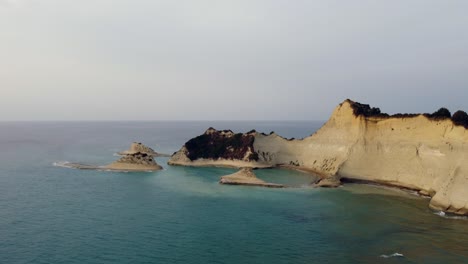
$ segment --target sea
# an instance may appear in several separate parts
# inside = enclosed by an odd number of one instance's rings
[[[65,162],[76,162],[94,165],[104,165],[117,159],[116,152],[128,149],[132,142],[142,142],[159,152],[172,154],[191,138],[201,134],[209,127],[244,132],[254,129],[267,133],[274,131],[285,137],[303,138],[315,132],[324,122],[307,121],[289,122],[276,121],[248,122],[161,122],[0,122],[0,263],[198,263],[230,263],[234,264],[259,263],[468,263],[468,218],[443,215],[428,208],[428,199],[401,190],[372,185],[348,184],[336,189],[314,188],[310,186],[315,176],[300,172],[282,169],[256,170],[257,177],[270,182],[287,184],[291,188],[275,189],[256,187],[219,185],[220,176],[236,172],[228,168],[200,168],[167,166],[168,158],[156,158],[165,170],[152,172],[117,172],[70,169],[59,166]]]

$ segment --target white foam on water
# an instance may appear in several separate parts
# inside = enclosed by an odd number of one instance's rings
[[[379,257],[385,258],[400,257],[404,257],[404,255],[400,253],[397,252],[389,255],[384,255],[384,254]]]
[[[56,161],[58,162],[53,162],[53,166],[57,167],[72,168],[72,166],[70,166],[70,162],[68,161]]]
[[[441,211],[433,213],[435,214],[443,217],[444,216],[446,215],[445,212]]]
[[[436,211],[438,212],[434,212],[434,214],[447,219],[464,220],[468,220],[468,217],[466,216],[449,215],[448,216],[445,212],[441,211]]]

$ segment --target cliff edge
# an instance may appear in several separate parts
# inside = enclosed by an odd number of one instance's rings
[[[416,190],[423,194],[431,196],[430,207],[434,209],[462,215],[468,214],[468,139],[468,115],[461,110],[452,115],[444,108],[432,114],[406,114],[388,115],[375,108],[349,100],[345,101],[336,107],[330,119],[314,134],[303,139],[288,140],[273,133],[269,135],[258,133],[254,131],[244,134],[235,134],[231,132],[221,132],[210,128],[202,137],[193,139],[171,157],[169,164],[176,165],[205,166],[263,167],[284,166],[316,172],[325,179],[332,177],[375,182]],[[236,135],[235,139],[246,139],[231,141],[224,139]]]

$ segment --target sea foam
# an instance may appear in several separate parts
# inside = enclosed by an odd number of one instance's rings
[[[400,253],[397,252],[389,255],[384,255],[384,254],[379,257],[385,258],[400,257],[404,257],[404,255]]]
[[[71,162],[67,161],[56,161],[58,162],[53,162],[53,166],[57,167],[72,168],[71,164],[70,166]]]
[[[438,212],[434,212],[434,214],[447,219],[464,220],[468,220],[468,217],[466,216],[461,216],[450,214],[448,214],[442,211],[436,211]]]

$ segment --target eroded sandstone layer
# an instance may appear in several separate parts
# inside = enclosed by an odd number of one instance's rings
[[[432,196],[430,203],[431,208],[457,214],[468,214],[468,120],[465,112],[460,111],[451,116],[447,109],[442,109],[433,114],[400,114],[392,116],[382,113],[377,109],[347,99],[335,109],[330,119],[315,134],[300,140],[288,140],[273,133],[269,135],[258,133],[254,131],[244,134],[235,134],[230,131],[217,131],[211,128],[195,143],[187,144],[172,156],[169,163],[175,165],[206,166],[269,167],[282,165],[315,172],[328,181],[333,177],[368,181],[413,189]],[[224,138],[235,136],[239,140],[229,141]]]

